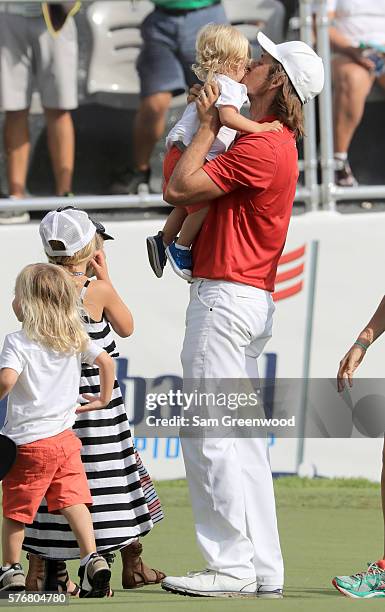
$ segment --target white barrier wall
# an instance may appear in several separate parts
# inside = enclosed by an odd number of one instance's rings
[[[276,367],[276,377],[301,377],[303,368],[304,333],[308,282],[308,248],[303,255],[301,248],[308,247],[312,240],[319,240],[319,255],[310,374],[314,377],[334,377],[341,357],[374,311],[384,292],[381,272],[384,253],[385,213],[347,215],[319,212],[293,218],[291,224],[283,261],[279,268],[275,321],[274,336],[267,346],[267,355],[261,363],[261,374]],[[108,222],[108,229],[117,239],[106,245],[112,280],[133,312],[136,326],[134,336],[118,342],[122,358],[119,364],[119,378],[125,388],[127,410],[137,421],[141,416],[137,407],[134,415],[134,390],[144,384],[142,379],[163,376],[181,377],[179,355],[183,339],[184,314],[188,299],[188,286],[167,268],[162,280],[155,278],[147,262],[145,237],[158,231],[160,222],[153,221]],[[315,465],[318,474],[330,476],[363,476],[378,480],[380,474],[381,440],[306,440],[305,445],[305,462]],[[11,309],[14,282],[17,272],[28,263],[44,260],[36,223],[19,227],[0,226],[0,255],[2,263],[2,291],[0,327],[0,338],[19,327]],[[145,462],[155,478],[176,478],[184,475],[178,440],[138,439],[137,444]],[[291,472],[295,471],[296,440],[275,440],[271,447],[272,468],[277,472]],[[380,340],[370,350],[360,371],[362,377],[382,377],[385,348]]]

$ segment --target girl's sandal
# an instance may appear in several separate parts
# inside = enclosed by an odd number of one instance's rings
[[[59,593],[65,593],[73,597],[80,597],[80,587],[76,583],[72,583],[70,579],[69,574],[66,568],[66,562],[53,562],[56,566],[56,572],[55,570],[57,589]],[[71,584],[73,585],[73,590],[68,590]]]
[[[28,552],[27,557],[29,564],[29,568],[26,579],[26,590],[38,592],[49,591],[69,594],[71,597],[78,598],[80,594],[80,588],[76,583],[72,583],[71,581],[64,561],[45,560],[34,554]],[[113,597],[113,592],[111,589],[108,597]],[[72,585],[72,590],[68,589]]]
[[[144,564],[140,556],[142,552],[143,548],[139,541],[136,541],[121,550],[122,561],[123,565],[122,578],[122,585],[124,589],[135,589],[145,586],[159,584],[167,575],[156,569],[150,568]]]

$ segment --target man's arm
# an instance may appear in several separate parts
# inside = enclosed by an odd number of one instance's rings
[[[219,87],[214,83],[206,85],[201,91],[197,101],[197,109],[200,120],[200,126],[192,141],[178,162],[164,192],[164,199],[174,206],[183,206],[202,201],[215,199],[223,195],[224,191],[210,178],[202,168],[205,163],[207,155],[215,139],[220,127],[218,112],[214,105],[219,95]]]

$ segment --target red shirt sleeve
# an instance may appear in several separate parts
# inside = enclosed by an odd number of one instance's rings
[[[276,154],[274,148],[262,134],[249,134],[240,137],[230,149],[204,165],[203,169],[208,175],[224,192],[228,193],[240,187],[247,187],[259,190],[263,190],[268,188],[275,174],[276,168]]]

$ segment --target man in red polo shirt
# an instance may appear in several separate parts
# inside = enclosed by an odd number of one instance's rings
[[[271,335],[274,308],[272,296],[278,261],[285,243],[298,176],[296,138],[303,134],[302,105],[320,92],[323,85],[323,63],[311,48],[302,42],[290,42],[276,45],[260,32],[258,39],[264,52],[260,61],[255,63],[244,78],[250,100],[250,118],[255,121],[281,120],[284,131],[240,135],[230,150],[205,164],[205,159],[219,129],[218,115],[214,105],[219,93],[216,84],[204,86],[197,100],[200,128],[177,164],[165,191],[165,199],[175,206],[183,206],[212,199],[210,209],[193,250],[193,281],[186,319],[186,330],[182,356],[184,378],[210,384],[208,379],[258,379],[257,359]],[[199,545],[207,563],[205,570],[182,577],[167,577],[162,584],[163,588],[176,593],[205,596],[283,597],[283,565],[277,526],[273,486],[266,442],[263,438],[187,438],[181,438]]]

